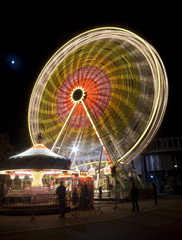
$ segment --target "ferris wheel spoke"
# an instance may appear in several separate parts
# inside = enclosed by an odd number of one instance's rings
[[[64,124],[59,133],[57,137],[55,142],[54,143],[51,149],[51,151],[53,151],[58,142],[60,137],[68,122],[73,113],[75,108],[77,104],[77,102],[75,102],[69,114],[68,115],[68,116],[65,122],[64,123]]]
[[[70,121],[68,121],[68,123],[66,127],[65,128],[64,134],[60,134],[63,136],[60,136],[61,140],[59,144],[59,148],[57,154],[60,155],[61,149],[65,138],[68,132],[69,127],[70,125]]]
[[[82,138],[84,130],[84,127],[82,127],[79,134],[76,139],[74,143],[74,147],[76,147],[76,149],[78,149],[80,145]],[[70,169],[72,169],[73,165],[74,165],[77,153],[77,150],[75,151],[71,151],[69,158],[70,158],[73,152],[74,152],[74,156],[70,166]]]
[[[112,160],[111,159],[103,142],[94,123],[88,110],[83,100],[81,102],[83,106],[90,121],[97,136],[99,141],[100,141],[100,143],[107,157],[109,162],[110,162],[111,166],[113,166]]]

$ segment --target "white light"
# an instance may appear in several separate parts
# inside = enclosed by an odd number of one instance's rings
[[[24,175],[20,175],[19,178],[22,179],[26,176]]]
[[[32,175],[32,173],[28,171],[15,171],[15,174],[19,175],[18,174],[28,175]]]
[[[74,153],[76,153],[78,150],[78,146],[73,146],[72,151]]]
[[[44,173],[44,175],[48,175],[59,174],[64,173],[61,171],[48,171]]]
[[[14,64],[16,62],[13,60],[12,59],[11,64]]]

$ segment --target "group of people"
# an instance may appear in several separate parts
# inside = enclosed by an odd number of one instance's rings
[[[86,182],[85,181],[83,185],[79,185],[78,188],[75,187],[72,194],[72,201],[74,208],[78,208],[81,210],[89,209],[90,201],[91,203],[91,198],[92,194],[91,193],[88,189]],[[59,202],[60,216],[62,218],[66,217],[65,216],[66,200],[66,190],[65,186],[64,186],[62,181],[61,180],[60,185],[56,190],[56,193],[58,197]]]
[[[78,188],[74,188],[74,190],[72,194],[72,201],[75,208],[78,208],[82,210],[88,209],[91,199],[91,194],[89,190],[88,189],[86,182],[82,185],[79,185]],[[66,189],[61,180],[60,184],[61,185],[57,188],[56,193],[58,196],[60,212],[60,217],[64,218],[65,217],[66,197]],[[136,211],[135,210],[139,211],[138,197],[139,191],[134,182],[132,184],[131,192],[130,192],[132,203],[132,211]],[[155,183],[152,183],[152,189],[154,200],[155,205],[159,204],[158,203],[157,193],[157,189]],[[100,200],[102,197],[102,188],[100,188],[99,190]]]
[[[87,185],[85,181],[84,184],[78,186],[78,189],[75,188],[73,194],[73,204],[74,206],[79,208],[80,210],[84,210],[89,209],[90,201],[91,203],[92,194],[90,190],[89,190]],[[77,199],[77,202],[74,201]]]

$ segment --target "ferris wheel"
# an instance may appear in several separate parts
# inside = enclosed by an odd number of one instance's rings
[[[154,48],[144,40],[135,34],[127,30],[118,28],[106,27],[91,30],[75,37],[59,49],[50,59],[41,72],[37,80],[33,89],[29,105],[28,120],[29,130],[32,141],[35,145],[38,134],[41,132],[46,146],[61,155],[70,156],[77,150],[76,158],[80,158],[87,157],[88,159],[94,154],[99,154],[101,147],[111,165],[118,163],[128,163],[136,157],[150,142],[156,133],[160,125],[164,115],[167,104],[168,94],[168,85],[166,72],[162,60]]]

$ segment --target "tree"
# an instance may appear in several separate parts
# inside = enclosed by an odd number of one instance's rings
[[[0,133],[0,169],[2,169],[5,162],[5,160],[6,160],[12,155],[14,148],[15,147],[11,144],[10,143],[10,139],[8,133],[9,132],[2,132],[4,133]]]

